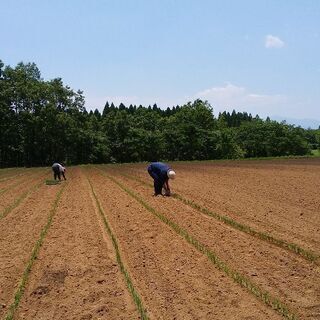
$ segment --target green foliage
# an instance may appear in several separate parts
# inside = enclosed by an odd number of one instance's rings
[[[45,183],[47,185],[55,185],[60,184],[60,181],[54,180],[46,180]]]
[[[320,150],[318,149],[314,150],[311,151],[311,152],[313,156],[318,157],[320,157]]]
[[[156,105],[146,107],[133,105],[127,107],[122,103],[117,107],[112,103],[106,102],[102,114],[98,110],[87,112],[84,106],[84,97],[82,91],[75,91],[64,84],[60,77],[46,82],[41,77],[40,71],[34,63],[20,63],[14,68],[7,66],[0,60],[0,167],[19,166],[38,166],[49,165],[56,161],[73,164],[167,160],[196,160],[251,157],[260,157],[310,154],[310,149],[320,149],[320,130],[306,130],[268,119],[264,121],[245,112],[224,112],[219,114],[217,120],[214,116],[212,107],[206,102],[199,100],[163,110]]]
[[[316,130],[314,130],[310,129],[306,130],[305,135],[306,133],[306,138],[309,144],[311,149],[315,150],[319,150],[320,152],[320,128]]]
[[[173,160],[177,160],[182,159],[186,160],[205,159],[210,158],[210,155],[214,154],[216,136],[213,134],[214,124],[214,119],[210,105],[199,100],[197,100],[192,104],[190,103],[180,108],[178,112],[167,119],[164,134],[166,145],[166,154],[168,159]]]
[[[265,121],[259,120],[257,121],[247,122],[242,124],[236,132],[236,141],[245,153],[245,157],[266,157],[275,156],[298,155],[310,154],[310,146],[307,141],[305,135],[305,130],[284,123],[280,123],[273,121]]]

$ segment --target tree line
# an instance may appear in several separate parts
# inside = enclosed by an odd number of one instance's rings
[[[164,160],[170,161],[179,160],[230,159],[253,157],[262,157],[292,155],[308,155],[312,149],[320,149],[320,130],[304,129],[296,126],[260,118],[244,112],[223,112],[214,117],[214,111],[209,102],[198,100],[162,110],[156,104],[147,107],[134,105],[126,106],[122,103],[116,107],[112,102],[106,102],[102,113],[97,110],[88,112],[84,106],[85,102],[83,92],[73,90],[59,78],[47,81],[41,78],[40,69],[33,63],[19,63],[16,67],[6,66],[0,59],[0,167],[25,166],[46,166],[58,161],[68,164],[130,162]]]

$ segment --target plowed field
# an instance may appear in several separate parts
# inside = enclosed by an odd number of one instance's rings
[[[0,170],[0,319],[81,319],[259,319],[320,319],[320,159],[294,159],[288,160],[195,162],[170,163],[178,175],[171,183],[172,197],[153,196],[152,180],[146,170],[147,164],[80,166],[67,168],[67,180],[55,185],[46,185],[44,180],[52,178],[49,168]]]

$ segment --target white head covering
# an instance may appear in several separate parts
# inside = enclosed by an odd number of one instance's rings
[[[168,178],[173,179],[174,179],[176,174],[175,171],[174,171],[170,169],[170,171],[169,169],[167,173],[168,177]]]

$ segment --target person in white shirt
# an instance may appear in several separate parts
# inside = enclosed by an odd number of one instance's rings
[[[56,162],[52,165],[53,174],[54,176],[54,180],[59,179],[60,182],[61,180],[61,174],[63,177],[65,181],[66,179],[65,174],[66,168],[60,164]]]

